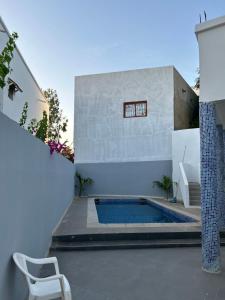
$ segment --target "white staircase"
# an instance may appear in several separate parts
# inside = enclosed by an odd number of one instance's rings
[[[191,175],[191,166],[182,162],[179,162],[179,169],[180,173],[179,180],[177,184],[177,194],[178,196],[179,194],[183,201],[185,207],[196,206],[200,206],[200,186],[199,182],[195,181]]]
[[[196,182],[189,182],[189,196],[190,206],[200,206],[201,199],[200,198],[200,184]]]

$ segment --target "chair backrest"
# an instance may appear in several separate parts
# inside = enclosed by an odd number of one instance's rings
[[[15,263],[21,272],[23,273],[26,278],[29,288],[30,292],[32,288],[32,284],[31,279],[30,279],[28,270],[27,265],[26,255],[25,255],[21,253],[14,253],[13,255],[13,259]]]

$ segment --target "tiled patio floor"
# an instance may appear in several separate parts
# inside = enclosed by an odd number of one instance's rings
[[[130,250],[67,252],[51,252],[50,255],[58,257],[61,272],[65,274],[69,280],[71,285],[74,300],[225,300],[225,248],[222,248],[223,269],[221,274],[215,275],[204,273],[201,269],[201,248],[177,248],[175,249],[150,249]],[[48,273],[50,269],[46,269],[44,274]]]

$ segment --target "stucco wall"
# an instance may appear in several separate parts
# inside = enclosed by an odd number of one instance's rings
[[[0,139],[1,143],[0,152],[0,197],[1,201],[0,218],[1,253],[0,258],[0,299],[9,300],[25,300],[26,291],[26,283],[23,277],[17,270],[11,258],[13,252],[18,251],[34,257],[42,257],[46,255],[51,239],[52,232],[72,200],[74,195],[74,165],[59,154],[50,155],[48,146],[44,144],[24,130],[16,123],[1,113],[0,114]]]
[[[225,49],[225,16],[196,25],[196,32],[198,40],[199,48],[200,74],[201,89],[200,90],[200,101],[205,102],[222,100],[225,99],[225,87],[224,83],[225,73],[225,55],[224,57]]]
[[[173,129],[173,67],[164,67],[160,68],[155,68],[103,74],[82,76],[75,77],[75,137],[76,163],[99,162],[147,161],[167,160],[171,160],[171,133]],[[148,116],[139,118],[123,118],[123,103],[129,101],[137,101],[140,100],[147,100],[148,104]]]
[[[191,104],[191,100],[197,100],[197,96],[196,94],[175,68],[174,69],[174,74],[173,72],[174,78],[174,128],[175,130],[182,129],[186,129],[190,127],[190,116]]]
[[[81,173],[85,177],[90,177],[94,180],[94,184],[86,189],[86,193],[89,195],[132,195],[165,196],[165,195],[161,190],[156,187],[153,187],[153,182],[156,180],[161,180],[163,175],[166,175],[172,177],[172,161],[166,160],[168,161],[155,161],[133,162],[111,163],[98,163],[76,164],[77,171]]]
[[[8,83],[5,87],[3,91],[3,103],[2,108],[0,104],[0,110],[9,117],[17,122],[19,121],[22,111],[25,102],[28,102],[29,106],[28,111],[28,121],[33,118],[40,120],[42,117],[43,110],[48,111],[48,105],[36,81],[32,75],[18,50],[19,49],[15,49],[13,58],[10,65],[12,70],[9,76],[12,80],[16,82],[23,91],[24,92],[17,92],[13,100],[8,97]],[[8,40],[8,36],[6,32],[0,32],[0,53],[5,46]],[[0,18],[0,30],[6,30],[2,23]]]

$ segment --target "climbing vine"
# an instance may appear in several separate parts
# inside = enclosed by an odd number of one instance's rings
[[[9,39],[1,54],[0,55],[0,88],[2,88],[3,89],[6,84],[6,77],[10,72],[11,71],[10,64],[13,57],[13,53],[16,46],[15,42],[18,37],[18,34],[14,32],[12,35],[10,35]]]
[[[28,102],[25,102],[21,116],[19,121],[19,125],[24,128],[25,124],[27,120],[28,108]]]
[[[45,142],[47,138],[48,122],[48,116],[46,112],[47,111],[43,111],[43,117],[38,123],[36,134],[36,137],[40,139],[44,142]]]
[[[44,95],[48,102],[49,106],[49,117],[48,134],[48,138],[53,141],[59,142],[62,137],[62,134],[66,132],[67,130],[68,120],[63,114],[62,108],[61,110],[60,107],[60,101],[57,94],[56,90],[50,89],[44,90]]]
[[[29,132],[33,135],[35,135],[37,131],[39,123],[38,125],[38,123],[36,119],[34,118],[30,120],[30,122],[27,127],[28,132]]]

